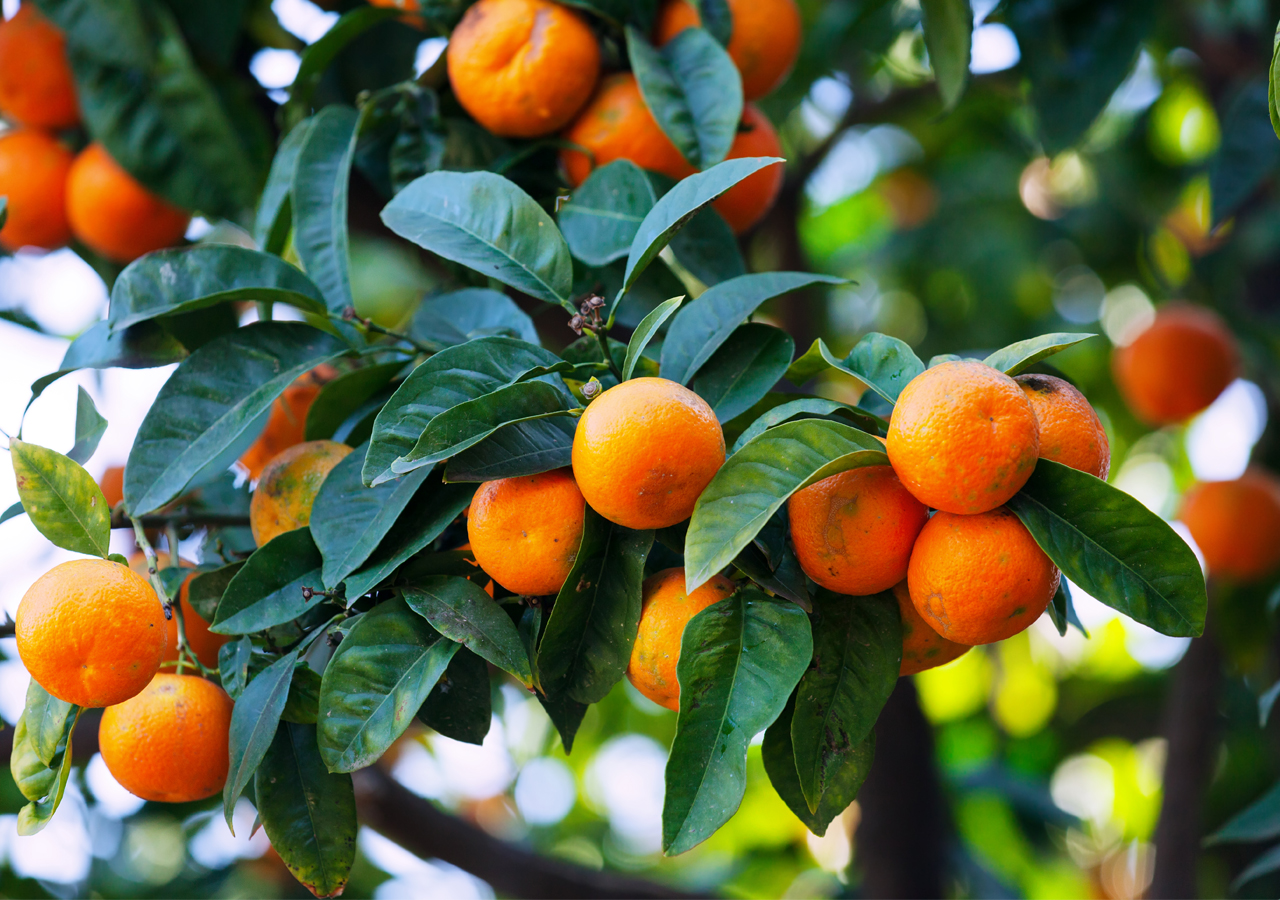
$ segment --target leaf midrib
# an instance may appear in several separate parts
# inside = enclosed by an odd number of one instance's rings
[[[47,485],[49,491],[61,502],[76,524],[80,527],[89,543],[97,550],[100,556],[105,556],[104,548],[94,537],[87,524],[81,517],[75,507],[48,476],[45,471],[34,464],[39,462],[40,453],[34,453],[29,468],[41,481]],[[36,447],[39,445],[25,444],[30,447]]]

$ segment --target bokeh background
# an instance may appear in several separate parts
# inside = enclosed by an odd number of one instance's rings
[[[1210,172],[1232,136],[1231,106],[1265,74],[1277,11],[1262,0],[1171,1],[1101,116],[1074,148],[1049,157],[1038,144],[1020,65],[1025,50],[993,0],[974,0],[973,85],[956,112],[941,116],[923,43],[918,1],[802,3],[809,35],[796,74],[764,106],[782,132],[790,163],[782,201],[746,246],[752,268],[810,268],[850,277],[848,287],[789,298],[766,311],[804,345],[820,334],[841,355],[869,330],[903,338],[921,355],[985,350],[1046,331],[1094,331],[1101,336],[1052,360],[1096,405],[1112,439],[1112,482],[1169,520],[1192,481],[1230,479],[1273,450],[1264,436],[1274,395],[1280,205],[1266,186],[1234,221],[1213,229]],[[1090,638],[1073,629],[1061,637],[1046,617],[1024,634],[914,678],[949,811],[949,885],[957,896],[1138,898],[1151,880],[1153,833],[1161,802],[1165,746],[1160,723],[1170,672],[1188,646],[1121,617],[1075,588],[1075,606]],[[585,866],[633,872],[691,889],[745,897],[856,897],[860,889],[856,802],[821,839],[808,833],[770,789],[755,745],[743,808],[711,841],[674,860],[659,856],[662,772],[676,720],[623,683],[590,712],[568,757],[540,705],[512,683],[495,691],[495,721],[482,748],[417,731],[398,748],[390,773],[404,786],[494,835]],[[77,767],[60,811],[40,835],[19,839],[14,828],[20,798],[6,770],[0,773],[0,894],[7,896],[305,897],[252,826],[254,810],[242,800],[234,838],[212,804],[170,808],[130,797],[95,755]],[[1247,373],[1186,427],[1149,433],[1125,410],[1110,379],[1109,355],[1149,323],[1158,302],[1185,297],[1217,307],[1241,337]],[[108,288],[98,271],[69,249],[0,258],[0,428],[15,434],[35,378],[55,370],[70,339],[106,314]],[[1275,677],[1266,591],[1215,606],[1229,671],[1221,703],[1222,735],[1205,809],[1209,829],[1262,793],[1280,771],[1275,728],[1259,728],[1255,696]],[[24,438],[62,451],[71,446],[77,385],[87,390],[110,425],[88,468],[95,477],[126,460],[136,429],[171,369],[75,372],[46,391],[25,415]],[[489,884],[444,862],[420,858],[365,827],[347,897],[493,897]],[[353,280],[362,314],[398,316],[434,285],[414,250],[379,233],[354,200]],[[241,56],[268,104],[285,100],[303,49],[331,27],[338,14],[304,0],[253,4],[278,30],[260,27]],[[0,524],[0,604],[11,617],[26,589],[44,571],[67,558],[21,517]],[[27,677],[10,638],[0,642],[0,718],[11,727],[22,709]],[[392,63],[422,74],[437,60],[446,42],[396,24]],[[1202,874],[1206,895],[1225,896],[1243,860],[1234,849],[1208,852]],[[193,241],[247,242],[239,226],[197,218],[187,237]],[[535,317],[546,344],[558,348],[573,338],[556,310]],[[0,510],[17,500],[9,458],[0,453]],[[1244,896],[1270,896],[1280,884],[1263,878],[1238,888]],[[850,400],[849,385],[832,380],[820,390]],[[131,534],[115,532],[112,550],[131,552]],[[199,534],[182,551],[198,558]]]

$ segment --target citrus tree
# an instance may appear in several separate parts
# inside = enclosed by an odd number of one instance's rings
[[[237,29],[161,3],[40,0],[0,28],[0,40],[42,59],[49,91],[73,98],[48,121],[23,110],[24,89],[0,73],[0,109],[22,126],[0,137],[0,152],[39,177],[5,180],[5,247],[75,245],[112,280],[109,315],[73,341],[60,368],[32,385],[32,402],[59,377],[84,368],[177,366],[145,417],[123,471],[99,485],[83,468],[106,424],[83,392],[70,452],[10,439],[22,513],[55,545],[90,557],[54,567],[25,595],[15,623],[20,655],[33,679],[11,757],[25,835],[44,827],[64,794],[81,712],[106,706],[97,740],[111,774],[138,797],[169,803],[221,796],[227,820],[246,795],[288,870],[318,897],[341,893],[355,858],[356,804],[351,773],[375,765],[415,721],[466,743],[485,739],[495,679],[522,685],[543,705],[568,753],[584,715],[623,679],[677,717],[665,779],[663,852],[680,855],[716,833],[743,801],[750,741],[763,732],[763,765],[778,796],[817,835],[855,800],[875,757],[875,725],[898,680],[1020,633],[1046,612],[1061,633],[1078,625],[1067,582],[1162,635],[1200,636],[1209,600],[1196,554],[1162,518],[1110,483],[1111,439],[1091,404],[1048,361],[1100,337],[1055,331],[976,355],[967,332],[923,360],[905,340],[871,330],[840,354],[823,335],[798,342],[765,305],[848,279],[797,269],[749,270],[738,236],[761,228],[783,188],[783,145],[758,100],[780,86],[798,60],[802,19],[793,3],[504,0],[352,8],[304,52],[274,142],[231,73]],[[1154,425],[1180,422],[1209,406],[1240,371],[1235,341],[1213,313],[1170,305],[1115,358],[1115,381],[1135,415]],[[350,199],[355,170],[380,193],[379,221],[429,260],[438,287],[411,310],[361,311],[353,287]],[[1035,53],[1031,5],[1011,4],[1045,147],[1069,147],[1089,127],[1129,68],[1140,36],[1117,38],[1112,77],[1057,119],[1061,73]],[[335,58],[385,23],[450,36],[440,60],[413,81],[370,75],[351,104],[333,87]],[[973,15],[961,0],[925,0],[922,31],[943,112],[957,108],[968,84]],[[1255,582],[1275,571],[1273,548],[1246,546],[1185,515],[1213,573]],[[251,224],[251,241],[178,246],[191,210]],[[132,560],[108,552],[111,527],[131,526],[141,553]],[[1261,516],[1280,509],[1273,478],[1258,475],[1255,502]],[[180,560],[176,547],[199,528],[207,531],[198,563]],[[545,348],[533,320],[576,337],[558,352]],[[78,155],[46,133],[84,121]],[[1241,515],[1203,490],[1204,521]],[[816,382],[844,385],[845,401],[811,392]],[[869,20],[888,11],[854,3]]]

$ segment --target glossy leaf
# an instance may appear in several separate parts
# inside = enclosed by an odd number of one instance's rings
[[[64,549],[105,558],[109,552],[110,526],[110,511],[101,490],[91,476],[76,462],[52,450],[12,438],[9,447],[20,501],[37,530],[52,543]]]
[[[151,368],[179,362],[187,357],[189,351],[168,331],[157,322],[145,322],[123,331],[112,332],[106,320],[95,323],[77,337],[68,348],[57,370],[36,380],[32,385],[32,403],[51,384],[70,372],[85,368]]]
[[[783,403],[760,415],[737,437],[730,452],[735,453],[756,437],[767,430],[785,422],[803,418],[843,419],[849,424],[869,434],[876,430],[875,421],[862,411],[843,403],[816,397],[808,397]]]
[[[304,49],[290,92],[289,105],[298,109],[306,110],[310,108],[312,95],[320,83],[321,77],[334,60],[355,39],[373,27],[398,15],[395,7],[387,8],[362,6],[343,13],[326,32]]]
[[[432,690],[417,715],[418,719],[442,735],[463,742],[480,745],[489,731],[492,719],[491,688],[488,668],[484,660],[464,647],[456,653],[439,681]]]
[[[248,681],[250,660],[253,654],[253,646],[250,638],[244,637],[224,644],[219,650],[218,658],[219,670],[219,679],[224,690],[235,700],[241,695]]]
[[[666,791],[663,812],[663,850],[669,855],[684,852],[706,839],[735,813],[745,793],[747,749],[752,738],[777,718],[808,664],[813,648],[807,615],[793,603],[771,599],[757,589],[745,588],[701,611],[684,628],[677,673],[680,686],[680,708],[677,729],[666,768]]]
[[[568,304],[572,289],[572,264],[569,249],[552,219],[529,195],[504,177],[486,172],[439,172],[423,175],[404,188],[382,211],[382,220],[392,231],[440,256],[469,267],[547,302]]]
[[[318,720],[319,698],[322,681],[321,675],[308,665],[300,664],[295,666],[289,686],[286,701],[281,716],[282,721],[300,724],[315,724]]]
[[[761,434],[728,459],[699,498],[693,512],[685,544],[686,587],[692,592],[735,559],[794,492],[831,475],[858,467],[890,464],[881,444],[870,435],[841,424],[819,420],[804,420],[786,423]]]
[[[1007,503],[1066,577],[1090,595],[1139,622],[1170,636],[1198,636],[1203,632],[1207,603],[1205,582],[1197,558],[1182,538],[1164,521],[1131,496],[1086,473],[1046,460],[1040,460],[1025,487]]]
[[[348,772],[374,764],[403,732],[441,676],[459,645],[440,636],[400,598],[382,603],[362,615],[331,658],[322,677],[318,739],[321,757],[330,771]]]
[[[1263,181],[1280,166],[1280,143],[1273,139],[1268,85],[1259,79],[1247,84],[1233,97],[1225,109],[1222,127],[1223,143],[1209,166],[1209,182],[1212,211],[1211,225],[1216,226],[1243,205],[1254,193]]]
[[[353,303],[349,273],[348,196],[350,171],[355,149],[358,113],[350,107],[336,104],[324,107],[312,120],[298,152],[291,192],[294,225],[293,246],[305,270],[319,288],[328,308],[339,313]]]
[[[891,404],[895,402],[902,389],[917,375],[925,370],[924,365],[904,341],[874,332],[864,336],[844,360],[837,359],[821,338],[817,339],[807,352],[791,365],[785,378],[799,386],[830,367],[853,377]]]
[[[461,644],[479,656],[515,677],[529,688],[533,682],[529,658],[515,626],[507,615],[479,584],[460,577],[437,576],[415,581],[402,592],[410,608],[425,618],[433,628],[450,640]]]
[[[188,587],[188,601],[198,614],[207,622],[214,621],[219,602],[231,580],[243,565],[243,561],[237,561],[218,568],[197,573],[191,580]]]
[[[726,422],[748,410],[771,390],[785,374],[791,362],[794,351],[794,342],[788,334],[780,329],[760,323],[746,323],[738,328],[700,369],[691,382],[691,389],[710,404],[720,422]]]
[[[292,228],[292,184],[301,147],[311,123],[309,119],[298,123],[282,139],[273,159],[269,173],[259,201],[253,228],[254,242],[265,252],[278,255],[283,252]]]
[[[742,114],[742,78],[727,51],[704,28],[687,27],[659,49],[650,44],[641,32],[629,27],[626,31],[627,52],[646,106],[665,134],[690,164],[697,168],[707,168],[724,160],[734,141]]]
[[[1252,843],[1280,837],[1280,781],[1257,800],[1236,815],[1206,839],[1205,843],[1209,845],[1224,843]]]
[[[200,244],[188,248],[168,249],[148,254],[130,264],[119,276],[112,287],[109,319],[113,332],[150,319],[197,310],[232,301],[263,301],[284,303],[309,312],[325,312],[325,302],[317,286],[296,267],[275,255],[228,244]]]
[[[366,403],[389,385],[395,376],[406,368],[402,361],[369,366],[345,372],[324,385],[308,409],[305,424],[305,440],[331,439],[341,426]]]
[[[925,42],[929,55],[930,64],[935,74],[945,110],[950,110],[955,107],[963,93],[969,71],[974,15],[968,0],[921,0]]]
[[[631,378],[643,352],[664,323],[675,313],[684,298],[680,296],[665,301],[644,317],[636,328],[628,344],[627,351],[621,374],[624,381]]]
[[[288,694],[297,655],[296,650],[279,658],[249,682],[237,699],[233,708],[228,738],[230,769],[223,791],[223,811],[228,827],[234,832],[233,813],[235,806],[269,749],[276,733]]]
[[[551,696],[564,696],[587,705],[602,700],[625,673],[639,626],[644,565],[653,542],[653,531],[634,531],[612,523],[588,507],[581,544],[573,566],[553,605],[538,647],[537,662],[541,686]]]
[[[768,300],[817,283],[838,284],[845,280],[831,276],[794,272],[771,272],[743,275],[711,287],[696,299],[686,304],[676,315],[669,328],[662,347],[660,368],[661,376],[685,385],[689,380],[743,322]]]
[[[560,208],[558,216],[560,227],[573,256],[592,266],[603,266],[626,256],[641,222],[656,202],[656,194],[646,173],[629,160],[621,159],[595,169]]]
[[[500,478],[537,474],[570,465],[572,438],[576,420],[565,418],[552,418],[517,424],[500,430],[485,441],[451,459],[447,467],[447,476],[450,481],[480,482]]]
[[[255,551],[229,581],[223,594],[210,630],[220,634],[246,634],[289,622],[316,604],[316,599],[305,600],[301,587],[318,588],[321,583],[322,556],[306,527],[279,535]]]
[[[995,352],[985,359],[983,363],[1015,377],[1042,360],[1082,342],[1096,336],[1090,333],[1053,333],[1018,342]]]
[[[28,684],[22,716],[25,725],[26,737],[37,758],[47,766],[52,766],[57,755],[59,745],[65,737],[68,722],[77,712],[77,706],[52,696],[33,679]]]
[[[18,811],[16,829],[19,836],[31,836],[41,831],[53,816],[62,800],[72,767],[72,738],[82,710],[77,708],[66,724],[66,729],[60,749],[49,767],[45,768],[43,762],[38,761],[23,774],[36,775],[36,766],[42,767],[37,776],[19,779],[15,770],[15,779],[30,801]],[[21,744],[27,744],[29,739],[15,730],[13,752],[18,759],[28,756],[21,749]],[[21,717],[17,726],[24,728],[24,722]],[[32,796],[37,789],[42,790],[38,796]],[[11,767],[19,766],[11,761]]]
[[[256,439],[255,425],[275,400],[297,377],[317,365],[338,358],[346,349],[337,338],[304,324],[291,322],[260,322],[211,340],[184,361],[166,382],[139,429],[126,466],[124,489],[126,507],[134,516],[151,512],[178,496],[205,468],[226,458],[226,466]]]
[[[356,855],[357,815],[351,775],[327,772],[318,750],[316,726],[282,723],[259,767],[255,782],[255,795],[258,814],[271,843],[292,875],[318,898],[333,897],[343,892]]]
[[[839,781],[840,773],[854,762],[898,680],[902,649],[902,628],[897,602],[890,594],[853,598],[820,591],[815,599],[813,629],[813,659],[798,686],[791,729],[792,746],[802,792],[810,811],[817,813],[822,797]]]
[[[417,339],[448,346],[464,343],[471,339],[495,335],[513,337],[535,345],[540,343],[536,328],[531,318],[512,299],[502,292],[486,288],[469,288],[426,297],[422,300],[412,319],[409,332]]]
[[[729,225],[714,207],[708,206],[699,211],[671,240],[669,247],[679,265],[686,269],[705,285],[710,286],[747,274],[747,269],[737,237]]]
[[[93,455],[108,425],[107,420],[100,415],[90,396],[83,387],[77,386],[77,402],[75,426],[75,443],[67,455],[72,461],[82,465]]]

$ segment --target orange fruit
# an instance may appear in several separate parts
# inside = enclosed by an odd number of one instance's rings
[[[632,529],[653,529],[671,526],[689,517],[700,494],[725,461],[725,444],[722,430],[711,408],[697,394],[674,382],[656,377],[635,378],[608,389],[591,402],[577,423],[572,449],[573,476],[587,503],[608,520]]]
[[[146,800],[164,802],[191,802],[213,796],[223,789],[229,770],[228,738],[233,702],[221,687],[197,676],[160,673],[135,697],[105,710],[99,728],[99,749],[109,771],[126,790]]]
[[[455,98],[476,120],[495,135],[528,138],[544,136],[564,127],[590,98],[599,76],[600,50],[594,34],[580,14],[549,0],[481,0],[470,7],[452,33],[447,47],[447,67]]]
[[[0,195],[8,198],[7,219],[0,231],[0,245],[12,252],[24,246],[32,246],[50,250],[63,246],[70,240],[71,232],[66,213],[66,184],[74,155],[53,137],[40,131],[17,130],[0,135]]]
[[[642,612],[639,627],[626,674],[638,691],[651,700],[673,711],[679,709],[679,686],[676,671],[684,628],[693,617],[707,607],[730,596],[737,586],[725,576],[717,575],[689,595],[685,589],[685,572],[683,568],[671,568],[654,574],[644,581],[642,589]]]
[[[40,577],[23,596],[16,615],[16,636],[20,658],[32,677],[54,697],[85,707],[101,707],[119,703],[143,690],[157,670],[167,650],[167,625],[161,605],[149,582],[125,566],[103,559],[78,559],[59,564]]]
[[[727,50],[742,76],[744,97],[749,100],[764,96],[780,85],[790,73],[799,54],[802,34],[802,20],[795,0],[727,0],[732,20],[732,30]],[[660,9],[654,31],[656,44],[663,45],[686,28],[701,25],[698,10],[686,0],[670,0]]]
[[[979,514],[963,515],[937,512],[923,528],[915,544],[908,571],[908,586],[913,604],[925,621],[944,638],[965,645],[985,644],[1005,639],[1025,629],[1044,612],[1059,586],[1060,573],[1015,514],[1003,507]]]
[[[483,483],[474,495],[467,520],[468,539],[477,564],[499,584],[515,594],[544,595],[557,593],[565,582],[577,557],[584,526],[585,502],[569,470],[562,469],[535,475],[506,478]]]
[[[251,479],[255,480],[259,478],[265,465],[282,451],[305,440],[305,425],[308,412],[324,384],[336,377],[336,370],[329,366],[321,366],[299,377],[273,402],[266,426],[250,448],[243,453],[238,461],[248,469]]]
[[[1273,573],[1280,564],[1280,480],[1266,470],[1254,467],[1248,470],[1237,480],[1196,484],[1183,498],[1179,518],[1187,527],[1204,557],[1210,575],[1241,582],[1257,581]]]
[[[279,535],[308,525],[314,500],[329,472],[352,451],[352,447],[328,440],[299,443],[286,449],[270,460],[263,470],[250,502],[250,525],[256,544],[261,547]]]
[[[917,610],[911,599],[907,581],[905,579],[893,587],[893,594],[898,603],[901,616],[903,641],[900,677],[913,674],[942,665],[959,657],[969,650],[971,646],[950,641],[936,632],[924,619]]]
[[[25,126],[52,129],[74,126],[80,118],[74,79],[66,54],[65,39],[61,31],[38,12],[33,3],[22,3],[13,18],[0,24],[0,113]]]
[[[915,377],[901,393],[891,415],[886,444],[891,463],[905,487],[923,504],[952,513],[973,514],[990,511],[1009,500],[1032,474],[1039,452],[1039,432],[1035,412],[1023,391],[1011,377],[978,361],[965,360],[942,363]]]
[[[696,171],[662,130],[646,106],[634,75],[626,72],[604,77],[590,102],[563,135],[566,141],[583,147],[591,155],[575,150],[565,149],[560,152],[561,163],[570,184],[575,187],[582,183],[596,166],[602,166],[619,159],[626,159],[643,169],[653,171],[678,180]]]
[[[803,572],[821,586],[841,594],[861,596],[887,590],[905,578],[913,544],[928,518],[928,510],[903,487],[891,466],[872,466],[838,473],[796,492],[788,501],[791,536]]]
[[[713,202],[713,206],[725,219],[737,234],[743,233],[760,221],[776,201],[784,180],[784,167],[780,164],[774,164],[758,171],[735,185]],[[781,156],[782,150],[777,134],[767,117],[752,103],[744,107],[742,122],[726,159]]]
[[[107,469],[102,475],[99,486],[110,509],[114,509],[123,499],[123,490],[124,470],[123,466],[114,466]]]
[[[85,148],[73,162],[67,184],[67,212],[72,231],[77,238],[92,250],[116,262],[127,263],[149,252],[175,245],[182,240],[190,220],[190,215],[143,187],[113,159],[100,144],[94,143]]]
[[[1096,412],[1081,392],[1068,382],[1055,376],[1025,373],[1015,378],[1030,402],[1039,426],[1039,456],[1088,473],[1105,480],[1109,472],[1110,460],[1109,440]]]
[[[193,570],[183,582],[179,592],[179,597],[188,645],[202,664],[211,669],[217,667],[219,650],[230,638],[226,636],[212,633],[209,629],[209,623],[203,619],[190,603],[188,595],[190,583],[195,574]],[[176,661],[179,656],[177,615],[168,621],[167,650],[162,661]],[[130,556],[130,568],[144,579],[150,579],[146,555],[140,550]],[[162,568],[168,565],[168,554],[162,551],[157,553],[158,566]],[[194,569],[194,565],[185,560],[179,560],[182,567]]]
[[[1111,359],[1115,382],[1126,403],[1139,418],[1151,425],[1162,425],[1180,422],[1210,405],[1237,376],[1239,368],[1238,352],[1235,339],[1221,318],[1213,310],[1175,301],[1160,307],[1152,324],[1127,346],[1116,348]]]

